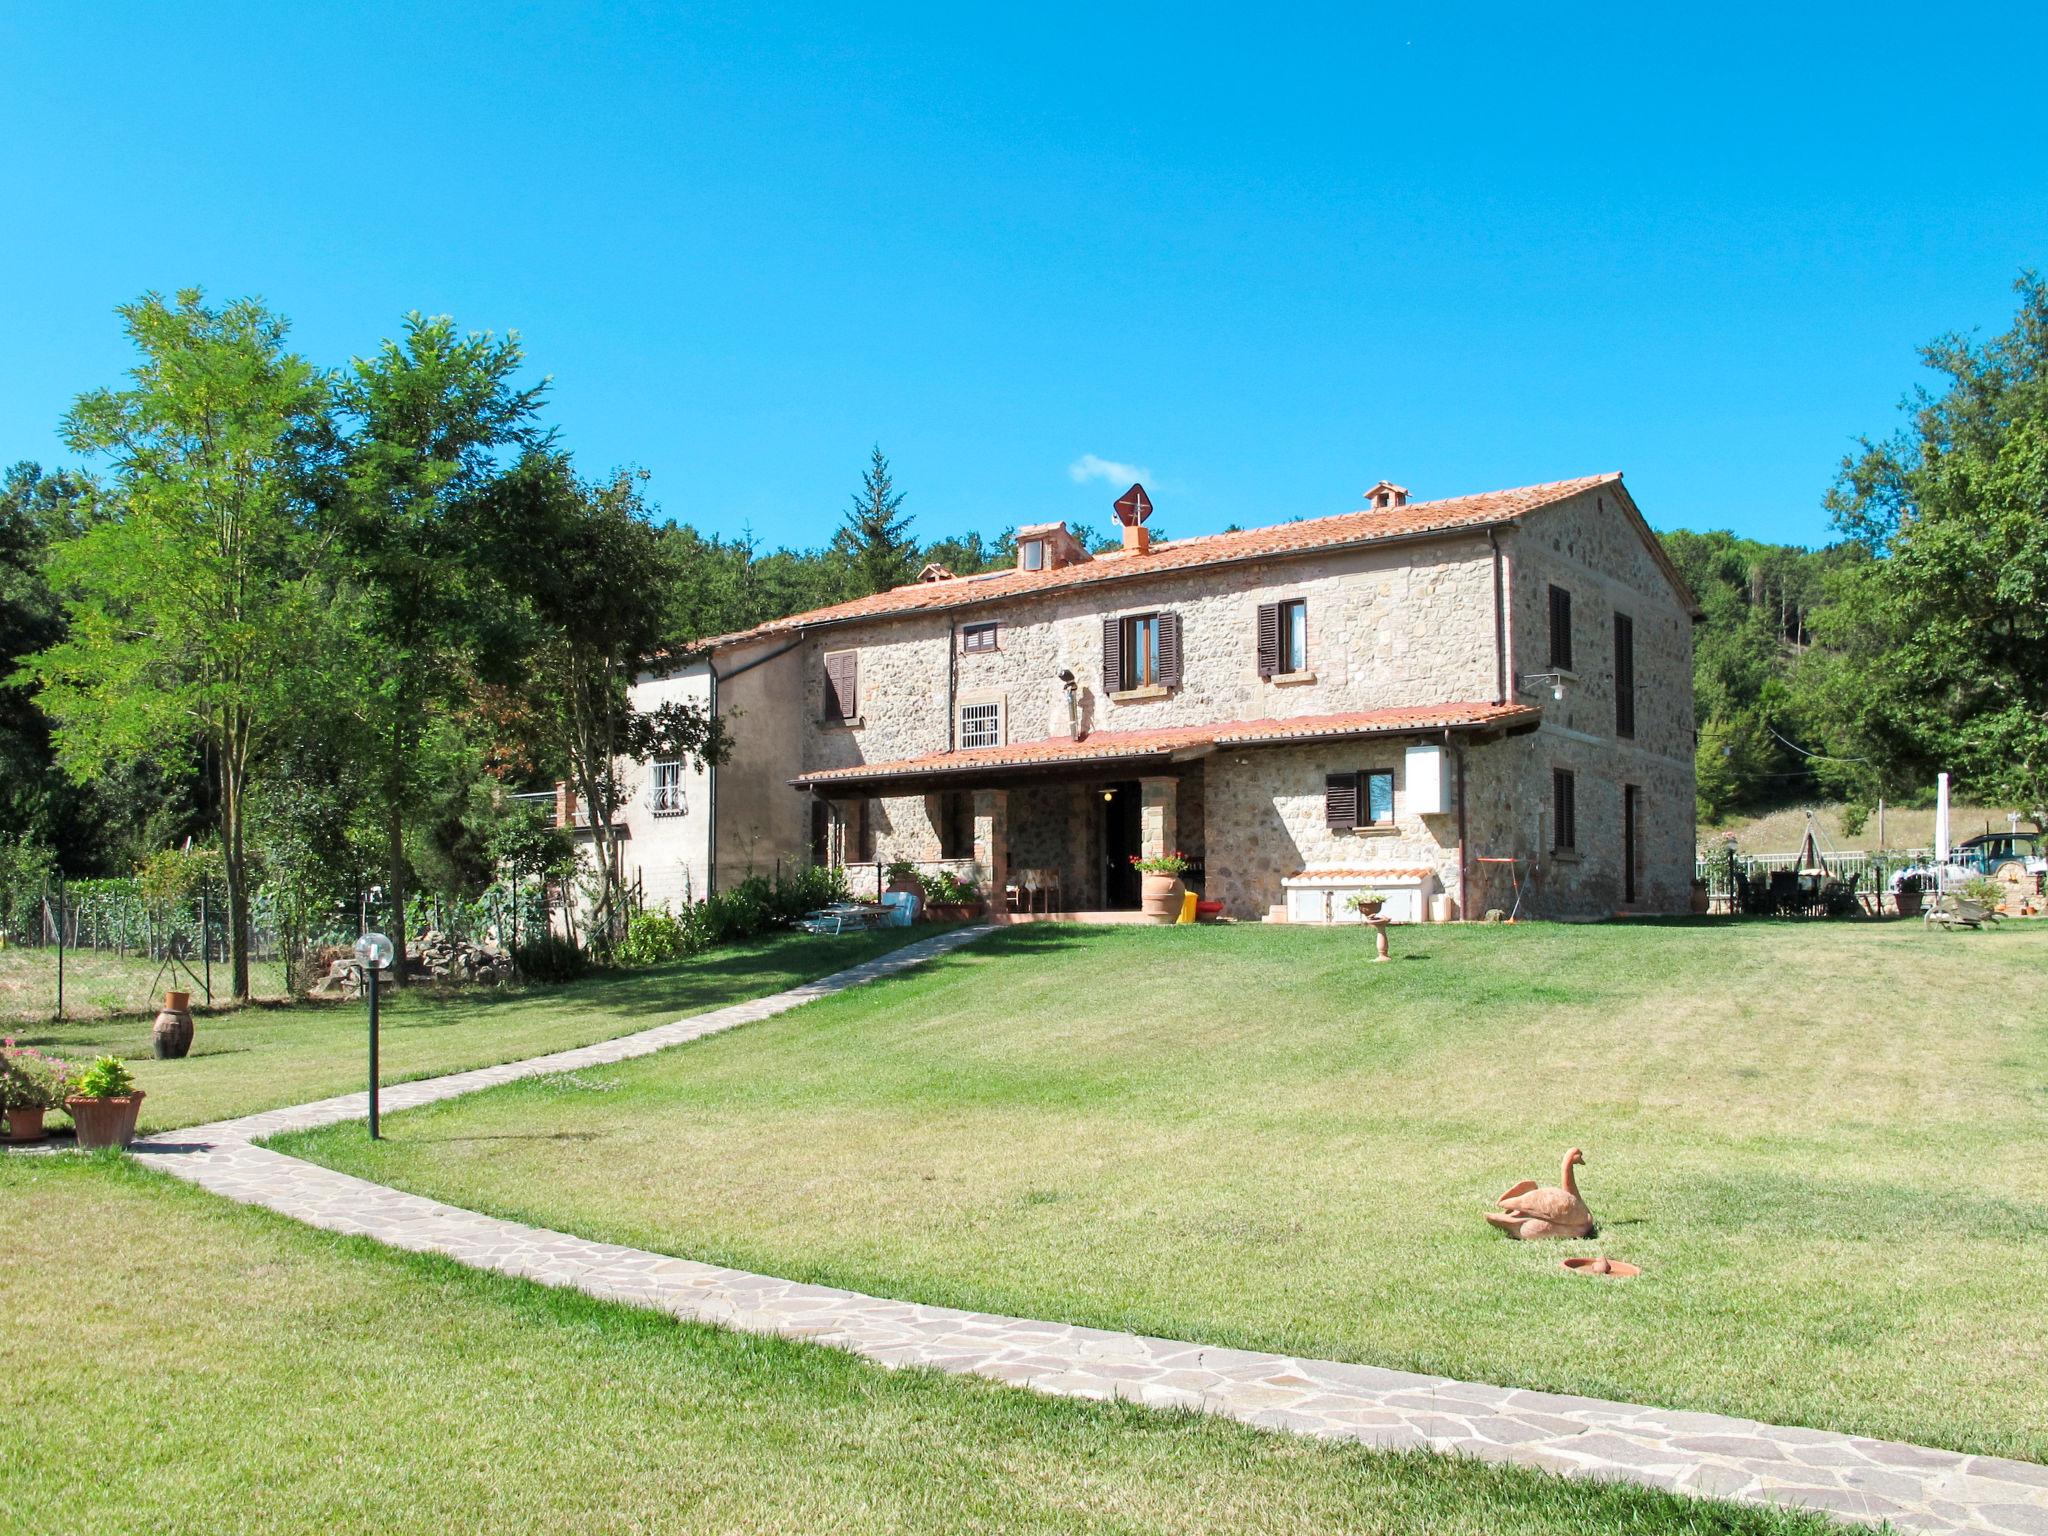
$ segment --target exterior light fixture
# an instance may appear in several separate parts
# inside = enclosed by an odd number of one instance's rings
[[[369,1013],[368,1085],[369,1137],[379,1140],[379,1012],[382,971],[392,963],[396,949],[391,939],[379,932],[365,932],[354,944],[354,953],[367,989]]]
[[[1562,702],[1565,696],[1566,673],[1558,671],[1551,671],[1523,675],[1518,682],[1522,693],[1538,693],[1548,688],[1554,701]]]
[[[1102,792],[1102,797],[1105,802],[1109,802],[1113,800],[1115,795],[1115,791],[1112,787]]]

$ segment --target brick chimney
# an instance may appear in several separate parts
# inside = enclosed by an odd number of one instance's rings
[[[1122,547],[1126,553],[1139,556],[1148,554],[1151,543],[1151,535],[1149,529],[1140,524],[1125,524],[1122,528]]]
[[[1407,504],[1409,497],[1408,489],[1384,479],[1365,493],[1372,510],[1389,510]]]

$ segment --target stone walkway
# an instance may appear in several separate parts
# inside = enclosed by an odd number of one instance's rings
[[[151,1137],[134,1145],[138,1160],[242,1203],[266,1207],[310,1224],[697,1321],[837,1346],[883,1364],[973,1374],[1051,1394],[1201,1410],[1265,1428],[1385,1448],[1421,1448],[1754,1503],[1799,1506],[1909,1531],[2048,1536],[2048,1466],[1720,1416],[1461,1382],[1437,1377],[914,1304],[738,1271],[508,1222],[372,1184],[255,1146],[258,1138],[367,1116],[364,1093]],[[989,932],[985,926],[944,933],[853,969],[774,995],[577,1050],[385,1089],[381,1105],[392,1112],[511,1081],[629,1059],[780,1012],[944,954]]]

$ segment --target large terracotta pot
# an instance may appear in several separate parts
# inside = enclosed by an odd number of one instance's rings
[[[39,1106],[31,1108],[12,1108],[4,1111],[8,1128],[7,1141],[16,1143],[35,1142],[45,1138],[44,1119],[47,1110]]]
[[[1378,916],[1384,907],[1384,900],[1373,900],[1359,903],[1354,909],[1361,921]]]
[[[190,992],[171,990],[166,992],[164,1006],[155,1019],[152,1032],[152,1046],[157,1059],[182,1059],[188,1054],[194,1038],[194,1024],[190,1009]]]
[[[1185,888],[1179,876],[1141,871],[1141,910],[1145,915],[1169,920],[1178,917]]]
[[[1690,890],[1689,909],[1692,915],[1707,915],[1711,909],[1711,894],[1705,885],[1695,884]]]
[[[1919,914],[1922,910],[1923,894],[1916,890],[1910,891],[1902,890],[1895,893],[1895,904],[1897,914],[1902,917],[1908,917]]]
[[[65,1106],[76,1127],[78,1147],[83,1150],[126,1146],[133,1140],[140,1104],[145,1095],[140,1089],[128,1095],[106,1098],[67,1097]]]

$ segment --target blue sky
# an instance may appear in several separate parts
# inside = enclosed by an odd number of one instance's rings
[[[1167,534],[1348,510],[1383,475],[1426,497],[1621,468],[1654,523],[1822,541],[1821,495],[1855,434],[1891,429],[1920,343],[1944,329],[2001,329],[2021,267],[2048,264],[2048,133],[2028,71],[2048,41],[2048,11],[2034,7],[1107,7],[929,8],[493,5],[294,7],[13,6],[0,13],[0,181],[12,219],[0,251],[0,460],[64,461],[55,423],[70,398],[128,365],[111,306],[149,287],[260,295],[294,319],[298,345],[323,362],[367,350],[412,308],[523,336],[566,442],[589,470],[638,463],[667,514],[773,545],[819,543],[837,521],[872,442],[886,448],[922,535],[1056,518],[1104,528],[1124,471],[1075,478],[1089,458],[1142,469]]]

